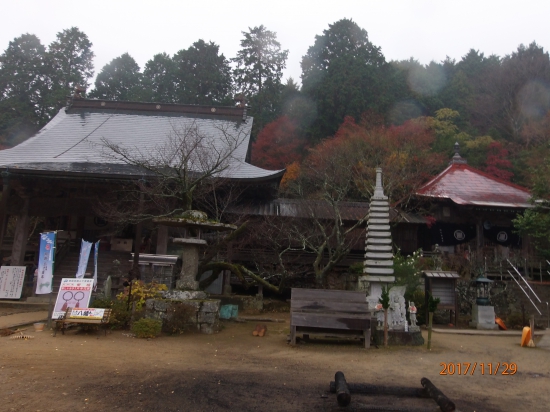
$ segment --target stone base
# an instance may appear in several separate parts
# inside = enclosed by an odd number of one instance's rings
[[[497,330],[498,326],[495,322],[495,314],[493,306],[479,306],[475,303],[472,308],[472,320],[469,324],[470,327],[478,329],[489,330]]]
[[[388,345],[393,346],[419,346],[424,345],[425,342],[421,332],[419,330],[414,332],[394,331],[388,331]],[[379,346],[383,346],[384,336],[384,330],[376,330],[375,339],[375,343]]]
[[[195,291],[199,289],[199,282],[194,280],[186,279],[180,279],[176,281],[176,289],[185,290],[191,290]]]

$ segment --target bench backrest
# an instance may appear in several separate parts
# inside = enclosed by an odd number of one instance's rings
[[[71,318],[71,315],[73,308],[68,308],[65,314],[64,318],[66,321],[70,320],[75,322],[75,323],[79,322],[84,323],[108,323],[111,315],[112,309],[104,309],[104,313],[102,319]]]
[[[291,298],[291,324],[295,326],[307,326],[325,328],[332,328],[354,330],[362,330],[370,327],[370,319],[371,317],[366,298],[365,292],[333,290],[293,288]]]

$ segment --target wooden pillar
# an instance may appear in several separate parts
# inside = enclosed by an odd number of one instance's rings
[[[2,193],[0,201],[0,251],[2,248],[7,226],[7,223],[9,216],[7,212],[8,201],[10,194],[10,180],[8,172],[2,172],[2,182],[3,186]]]
[[[483,244],[483,223],[482,219],[479,219],[476,224],[476,247],[477,261],[481,264],[483,264],[482,250]]]
[[[160,225],[157,230],[157,237],[156,254],[160,254],[163,255],[167,254],[168,238],[168,227],[164,225]]]
[[[29,197],[25,197],[23,207],[20,214],[18,216],[16,225],[14,238],[12,250],[11,266],[21,266],[23,265],[26,248],[29,226],[29,218],[28,214],[30,199]]]
[[[135,275],[138,280],[139,278],[139,274],[138,276],[139,271],[137,271],[137,268],[139,268],[139,254],[141,247],[141,234],[143,226],[143,222],[139,222],[136,226],[136,236],[134,240],[134,260],[132,270],[136,270],[134,273],[134,277]]]

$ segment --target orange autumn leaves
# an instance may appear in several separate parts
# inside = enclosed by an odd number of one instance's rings
[[[352,117],[346,117],[335,136],[327,139],[307,151],[307,156],[300,162],[305,149],[302,139],[291,133],[296,133],[296,129],[288,125],[292,123],[288,119],[272,125],[270,145],[282,145],[271,149],[266,143],[267,126],[262,132],[252,149],[261,151],[252,154],[255,160],[263,159],[264,163],[254,163],[266,167],[270,165],[279,168],[287,166],[287,171],[281,185],[283,189],[291,182],[302,176],[315,174],[317,177],[321,171],[330,174],[338,181],[349,186],[348,199],[368,199],[372,194],[375,177],[375,168],[379,166],[383,168],[385,190],[391,201],[401,200],[413,193],[415,189],[439,172],[444,164],[443,156],[430,150],[436,136],[422,118],[407,122],[403,125],[386,127],[366,116],[356,123]]]

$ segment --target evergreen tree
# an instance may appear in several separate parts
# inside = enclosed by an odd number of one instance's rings
[[[388,80],[391,76],[392,68],[386,62],[381,50],[370,42],[366,31],[350,19],[343,19],[331,25],[321,36],[317,35],[314,43],[302,59],[302,91],[316,103],[318,115],[311,131],[312,135],[318,139],[333,135],[347,115],[359,119],[362,113],[370,109],[384,114],[395,99],[388,90]]]
[[[142,87],[140,68],[136,61],[127,53],[124,54],[114,59],[102,68],[95,81],[95,88],[89,95],[94,98],[112,100],[135,101],[140,101],[145,99]]]
[[[231,69],[228,61],[223,54],[219,54],[219,46],[212,42],[207,43],[203,40],[199,40],[187,49],[181,50],[173,56],[173,78],[175,90],[175,100],[180,103],[209,105],[216,104],[222,104],[227,105],[232,104],[231,96],[232,88]]]
[[[65,104],[66,97],[70,95],[75,86],[80,86],[88,88],[90,80],[94,73],[92,44],[85,33],[81,32],[77,27],[73,27],[57,33],[57,39],[50,44],[46,57],[46,61],[48,65],[52,70],[51,76],[52,80],[52,92],[50,96],[51,103],[57,110]]]
[[[155,102],[174,103],[177,101],[175,95],[174,72],[174,62],[168,54],[164,53],[159,53],[146,63],[143,74],[143,85],[145,90],[146,100]]]
[[[249,32],[242,32],[244,37],[241,41],[241,49],[233,60],[237,65],[233,73],[237,91],[245,96],[251,106],[251,113],[255,119],[253,130],[253,139],[264,125],[276,118],[280,111],[279,99],[282,88],[282,71],[286,66],[286,61],[288,54],[288,50],[281,50],[281,46],[277,39],[276,33],[268,30],[261,24],[259,27],[249,28]]]
[[[27,33],[11,41],[8,47],[0,57],[0,136],[5,144],[10,145],[29,136],[49,120],[46,100],[50,90],[49,69],[44,65],[45,48],[36,36]]]

